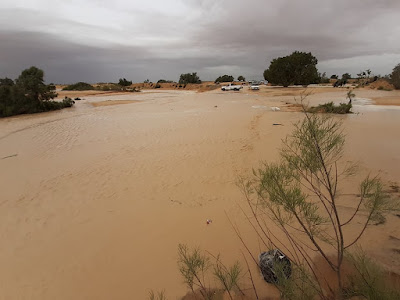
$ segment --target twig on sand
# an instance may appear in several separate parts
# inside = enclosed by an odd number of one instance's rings
[[[1,159],[5,159],[18,156],[18,154],[14,154],[12,155],[6,156],[1,158]]]

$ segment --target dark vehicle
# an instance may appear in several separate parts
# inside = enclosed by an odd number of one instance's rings
[[[291,275],[292,270],[290,261],[284,253],[278,249],[274,249],[266,252],[261,253],[259,257],[259,265],[263,276],[265,281],[269,283],[277,283],[280,278],[284,277],[289,278]]]

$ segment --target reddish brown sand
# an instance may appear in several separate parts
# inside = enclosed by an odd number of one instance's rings
[[[252,250],[257,253],[263,248],[249,227],[238,205],[244,205],[243,197],[235,184],[238,176],[248,176],[260,160],[273,161],[277,159],[280,142],[292,129],[292,123],[301,119],[303,114],[293,111],[294,96],[300,93],[300,89],[263,88],[259,91],[222,92],[218,90],[206,92],[160,90],[151,92],[90,95],[77,92],[73,93],[86,100],[77,101],[75,107],[55,112],[0,119],[0,234],[3,246],[0,251],[0,281],[1,299],[145,299],[149,289],[165,290],[169,299],[177,299],[187,292],[179,275],[176,263],[178,243],[198,246],[215,254],[220,253],[227,264],[241,259],[243,247],[232,230],[227,215],[237,224]],[[345,160],[360,161],[361,174],[378,173],[387,181],[400,182],[400,108],[367,104],[369,98],[397,96],[396,91],[356,90],[355,114],[336,117],[343,120],[347,138]],[[360,243],[370,255],[394,272],[400,272],[399,240],[400,236],[399,218],[391,214],[385,224],[372,227]],[[312,105],[328,101],[345,101],[346,89],[320,88],[308,100]],[[263,283],[256,270],[252,266],[260,294],[272,297],[277,295],[274,289]],[[341,187],[343,194],[357,194],[353,187],[357,178]],[[350,196],[343,203],[343,211],[354,205]],[[355,234],[360,226],[349,227],[349,234]],[[280,107],[282,111],[272,111],[270,107]],[[214,220],[210,225],[205,224],[207,219]],[[114,105],[121,101],[126,105]]]

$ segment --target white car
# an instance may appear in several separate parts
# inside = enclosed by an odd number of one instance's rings
[[[251,85],[250,88],[252,90],[259,90],[259,86],[257,85]]]
[[[241,85],[228,84],[230,85],[226,86],[222,86],[221,89],[223,91],[227,91],[231,90],[238,91],[243,88]]]

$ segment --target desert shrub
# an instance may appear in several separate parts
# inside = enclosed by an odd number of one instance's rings
[[[62,89],[63,90],[70,91],[75,90],[79,91],[90,90],[94,90],[94,87],[91,85],[87,83],[83,82],[80,82],[70,85],[67,86]]]
[[[211,299],[210,289],[206,285],[204,278],[205,278],[205,274],[210,267],[210,263],[209,258],[202,254],[198,248],[191,250],[186,245],[180,244],[178,247],[178,262],[179,270],[183,278],[185,283],[191,290],[194,294],[195,289],[199,288],[202,295],[205,299]]]
[[[349,299],[355,297],[359,297],[363,299],[376,300],[391,300],[400,299],[400,291],[390,283],[383,269],[370,258],[365,255],[366,254],[359,250],[354,253],[348,254],[348,258],[351,264],[353,271],[348,277],[348,283],[344,290],[344,296]]]
[[[125,87],[128,86],[132,85],[132,81],[129,81],[124,78],[120,78],[119,81],[118,85]]]
[[[169,80],[161,79],[156,82],[158,83],[173,83],[173,81]]]
[[[215,81],[215,83],[227,82],[231,82],[234,81],[234,77],[230,75],[221,75],[223,76],[219,76]]]
[[[299,280],[293,282],[293,276],[288,279],[287,288],[278,281],[277,287],[281,292],[294,290],[293,297],[285,296],[289,299],[315,299],[308,291],[306,296],[301,296],[306,292],[301,283],[308,278],[310,278],[305,289],[312,288],[321,299],[343,299],[344,284],[343,263],[345,253],[360,240],[369,225],[375,224],[387,214],[399,208],[398,200],[384,191],[382,183],[378,177],[367,176],[358,186],[359,192],[358,198],[354,199],[358,204],[350,213],[350,217],[339,208],[338,202],[341,195],[337,192],[341,185],[340,181],[355,174],[355,166],[350,163],[346,165],[339,163],[344,154],[345,136],[343,132],[342,122],[331,116],[305,113],[305,118],[295,125],[293,132],[284,140],[280,153],[280,160],[275,163],[264,163],[257,169],[253,171],[254,177],[239,182],[251,212],[251,216],[246,216],[260,238],[265,238],[265,245],[284,245],[295,269],[299,267]],[[317,274],[313,258],[309,256],[310,250],[323,260],[335,274],[335,280],[327,282]],[[349,235],[345,226],[354,223],[360,224],[355,235]],[[264,219],[269,218],[276,226],[280,230],[278,234],[272,234],[273,230],[271,224]],[[324,288],[321,284],[327,284],[329,288]],[[302,275],[303,270],[310,275]],[[243,237],[237,232],[242,241]],[[336,253],[332,257],[329,253]]]
[[[317,107],[312,107],[308,109],[308,112],[315,113],[325,113],[342,114],[346,114],[351,113],[352,104],[350,103],[340,103],[337,107],[333,102],[329,102],[327,103],[318,105]]]
[[[223,290],[227,291],[230,298],[233,299],[233,296],[231,292],[234,288],[239,289],[238,283],[241,278],[242,274],[242,270],[240,265],[239,262],[235,262],[232,266],[228,267],[227,267],[220,261],[218,256],[216,264],[213,267],[213,274],[214,276],[222,286]]]
[[[69,97],[65,97],[62,101],[48,101],[42,102],[40,107],[41,109],[41,111],[47,111],[58,110],[64,108],[71,107],[73,106],[75,102],[70,98]]]
[[[199,248],[191,249],[182,243],[178,247],[178,262],[179,270],[183,278],[184,282],[190,289],[195,296],[197,290],[205,300],[218,299],[220,298],[213,298],[217,291],[226,291],[228,294],[231,300],[236,299],[234,296],[234,292],[240,292],[243,296],[243,292],[239,286],[239,282],[243,276],[243,271],[238,261],[231,266],[227,266],[223,264],[219,256],[213,256],[210,252],[209,255],[202,254]],[[212,276],[216,282],[214,282],[222,288],[212,288],[209,283],[207,285]],[[215,263],[211,262],[210,256],[215,259]]]
[[[391,90],[393,89],[382,86],[380,86],[376,89],[386,91],[393,91]]]
[[[342,79],[347,81],[348,80],[352,78],[351,74],[349,73],[346,73],[342,74]]]
[[[330,79],[326,76],[326,72],[325,72],[321,74],[319,73],[318,72],[319,77],[318,79],[318,83],[327,84],[325,83],[330,83]]]

